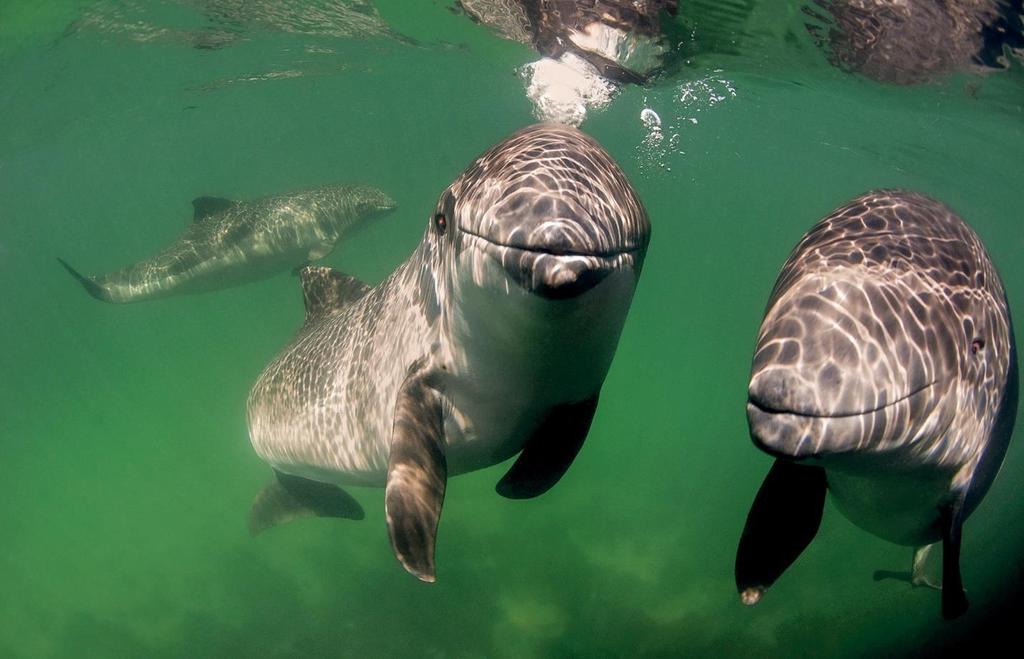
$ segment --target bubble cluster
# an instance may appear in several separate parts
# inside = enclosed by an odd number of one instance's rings
[[[687,154],[681,147],[683,130],[687,127],[699,124],[697,114],[714,108],[724,101],[735,98],[737,93],[733,82],[721,76],[722,70],[716,69],[707,76],[684,82],[673,93],[669,107],[663,111],[664,116],[650,106],[647,96],[643,100],[644,106],[639,115],[646,134],[637,148],[641,169],[646,173],[657,171],[671,172],[670,159],[675,156],[683,156]]]

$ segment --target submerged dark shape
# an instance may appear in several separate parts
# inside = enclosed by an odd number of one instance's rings
[[[526,82],[527,92],[539,119],[574,125],[582,123],[588,110],[605,106],[623,84],[642,83],[680,63],[682,58],[676,45],[684,39],[681,26],[672,20],[678,10],[678,0],[587,0],[581,3],[562,0],[460,0],[455,4],[472,19],[486,25],[503,37],[526,44],[543,57],[520,68],[519,72]]]
[[[212,291],[290,271],[329,254],[344,235],[362,221],[393,210],[396,203],[380,190],[368,186],[330,185],[251,201],[236,201],[215,197],[200,197],[193,200],[194,215],[192,223],[173,243],[152,257],[108,274],[92,277],[83,275],[62,259],[57,259],[89,294],[102,301],[117,303],[135,302],[184,293]]]
[[[496,489],[509,498],[534,498],[552,487],[565,473],[583,444],[637,284],[651,231],[646,212],[622,171],[595,141],[573,128],[540,124],[517,131],[474,161],[440,196],[418,248],[387,279],[373,289],[328,268],[306,268],[301,273],[307,312],[304,328],[255,381],[248,400],[249,437],[257,454],[278,472],[329,485],[309,489],[339,499],[332,488],[343,485],[384,486],[387,523],[393,551],[407,571],[424,581],[435,581],[434,545],[448,478],[519,456]],[[352,506],[307,502],[302,513],[352,517]],[[276,506],[267,521],[255,507],[250,527],[261,529],[292,515],[280,515]]]
[[[828,26],[808,25],[828,54],[830,61],[837,66],[883,82],[906,85],[926,82],[944,74],[970,71],[981,72],[1007,68],[1006,49],[1024,49],[1024,31],[1021,24],[1022,0],[815,0],[830,15],[824,19]]]
[[[777,458],[750,511],[737,553],[736,582],[744,602],[754,604],[814,538],[826,489],[841,512],[856,525],[888,541],[916,547],[911,578],[917,585],[931,585],[924,573],[925,556],[933,543],[943,542],[942,615],[952,619],[967,609],[958,563],[962,524],[988,490],[1005,455],[1016,415],[1018,388],[1017,363],[1012,324],[1002,283],[979,238],[951,209],[923,195],[899,190],[881,190],[862,195],[815,225],[799,243],[780,273],[759,332],[749,387],[748,419],[754,444]]]
[[[662,13],[674,16],[678,11],[678,0],[588,0],[581,2],[562,0],[458,0],[456,4],[475,20],[489,26],[505,38],[531,45],[542,55],[556,59],[569,52],[574,53],[594,66],[605,78],[624,83],[641,83],[662,64],[662,59],[671,48],[662,38],[661,23]]]
[[[86,31],[115,34],[136,42],[185,44],[201,50],[217,50],[245,41],[253,32],[276,32],[338,38],[357,38],[388,37],[404,41],[408,40],[392,31],[370,0],[178,0],[179,4],[192,6],[210,24],[197,28],[180,28],[168,24],[166,16],[154,10],[152,4],[133,0],[120,0],[116,2],[96,2],[83,12],[82,17],[67,27],[65,35]]]

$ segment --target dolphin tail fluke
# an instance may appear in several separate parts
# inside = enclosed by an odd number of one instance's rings
[[[894,580],[899,581],[914,585],[913,576],[912,572],[906,571],[900,571],[884,570],[880,569],[873,572],[873,581]]]
[[[921,546],[916,548],[913,556],[910,583],[916,587],[925,587],[942,591],[941,584],[927,574],[927,559],[932,549],[937,543]]]
[[[942,591],[941,583],[931,577],[927,572],[927,559],[935,543],[915,548],[911,571],[876,570],[873,574],[873,580],[878,581],[889,579],[905,582],[915,587],[924,587]]]
[[[75,279],[79,281],[88,293],[93,297],[102,301],[111,301],[110,297],[105,289],[93,279],[80,273],[64,260],[58,257],[57,260]]]
[[[250,510],[248,525],[250,533],[254,536],[267,529],[291,520],[306,517],[329,517],[361,520],[366,515],[359,503],[348,493],[336,486],[282,473],[275,470],[276,479],[263,488],[254,501]]]

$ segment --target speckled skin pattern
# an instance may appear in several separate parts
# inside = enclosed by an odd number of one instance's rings
[[[387,279],[358,299],[319,317],[311,316],[294,341],[265,369],[251,390],[248,404],[249,436],[258,455],[285,473],[333,483],[384,486],[399,390],[409,373],[420,372],[442,398],[445,449],[449,476],[494,464],[517,453],[550,406],[587,399],[599,390],[610,365],[649,241],[650,227],[646,212],[619,168],[596,142],[573,128],[540,124],[519,131],[478,158],[442,193],[419,246]]]
[[[755,444],[774,455],[799,459],[825,468],[836,505],[857,525],[894,542],[918,546],[938,540],[937,507],[955,497],[966,497],[965,515],[976,505],[995,477],[1008,443],[1016,407],[1016,359],[1010,315],[1001,281],[977,235],[949,208],[919,193],[882,189],[861,196],[817,223],[796,247],[783,268],[770,299],[757,342],[749,388],[748,419]]]
[[[211,291],[267,277],[299,266],[328,254],[343,235],[358,222],[393,209],[396,203],[381,191],[367,186],[332,185],[288,194],[235,203],[226,209],[192,223],[176,241],[153,257],[108,274],[89,278],[94,284],[89,292],[108,302],[123,303],[154,299],[182,293]]]

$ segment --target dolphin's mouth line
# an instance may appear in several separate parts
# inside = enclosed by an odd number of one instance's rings
[[[644,251],[645,247],[640,246],[618,250],[598,251],[588,251],[568,249],[546,249],[532,248],[499,241],[460,227],[461,232],[479,239],[491,245],[537,254],[545,254],[553,256],[572,256],[606,258],[613,258],[617,256]]]
[[[808,418],[849,418],[874,414],[899,404],[927,390],[939,381],[934,380],[915,389],[896,400],[867,410],[849,413],[819,414],[773,408],[763,404],[752,397],[748,397],[748,403],[762,412],[767,414],[778,415],[784,414],[794,416]]]

